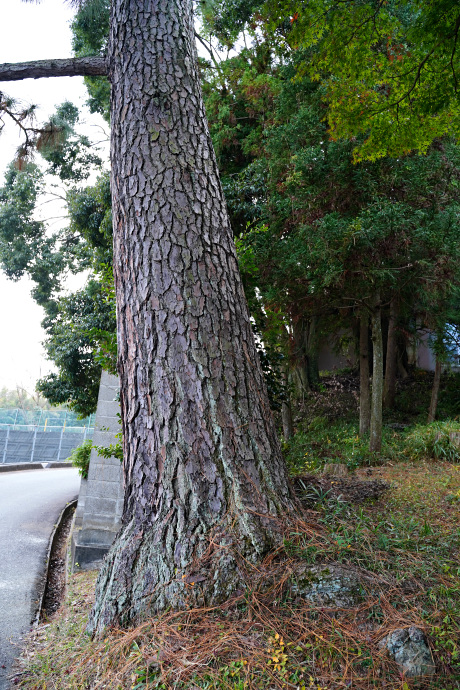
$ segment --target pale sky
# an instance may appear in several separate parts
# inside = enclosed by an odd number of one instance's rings
[[[46,360],[41,343],[45,336],[40,324],[44,313],[30,296],[31,282],[25,278],[17,282],[9,281],[0,271],[0,387],[15,388],[18,384],[32,391],[37,379],[52,370],[52,364]],[[25,3],[20,0],[8,0],[2,7],[2,18],[0,30],[0,63],[29,61],[40,59],[69,57],[71,53],[71,37],[69,24],[74,11],[62,0],[44,0],[39,4]],[[0,82],[0,90],[13,97],[39,105],[38,120],[43,122],[56,106],[67,99],[81,106],[88,96],[81,77],[32,80],[25,80],[21,82]],[[3,183],[5,169],[14,156],[14,152],[20,143],[19,132],[12,126],[8,126],[0,137],[0,187]],[[103,124],[101,118],[95,118],[87,112],[86,119],[90,137],[96,138],[100,135],[94,125]],[[50,216],[58,215],[60,209],[49,211],[53,204],[47,204],[46,209]]]

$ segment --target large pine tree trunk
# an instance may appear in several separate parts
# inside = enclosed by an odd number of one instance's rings
[[[384,405],[388,410],[394,408],[396,389],[397,352],[396,330],[396,326],[398,314],[397,302],[394,298],[390,304],[390,313],[388,329],[385,375],[383,401]]]
[[[369,433],[370,423],[370,414],[371,410],[370,397],[369,372],[369,316],[367,312],[363,310],[360,319],[360,338],[359,342],[360,364],[360,404],[359,433],[361,436]]]
[[[382,425],[383,369],[383,344],[381,320],[381,310],[378,296],[375,301],[375,306],[372,312],[371,321],[373,352],[372,396],[371,403],[370,442],[370,452],[378,452],[381,450],[382,436]]]
[[[240,583],[239,558],[255,563],[280,540],[278,518],[296,511],[266,394],[239,273],[233,241],[199,87],[190,0],[162,0],[156,3],[139,0],[113,0],[108,73],[112,83],[112,143],[115,283],[117,298],[119,341],[119,366],[124,443],[124,471],[126,490],[123,526],[101,570],[89,629],[94,632],[114,623],[125,624],[150,612],[218,602],[229,596]]]

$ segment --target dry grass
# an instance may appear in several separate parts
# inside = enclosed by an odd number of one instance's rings
[[[50,623],[39,627],[28,640],[17,679],[18,686],[30,690],[54,690],[174,688],[220,690],[310,688],[329,690],[340,688],[398,690],[433,688],[448,690],[460,689],[460,602],[459,533],[460,502],[455,497],[460,490],[460,467],[440,463],[427,465],[397,465],[371,470],[373,477],[392,483],[392,491],[374,503],[358,507],[324,496],[287,535],[285,549],[268,557],[257,572],[251,572],[245,592],[220,608],[166,613],[127,631],[111,630],[104,640],[90,640],[84,631],[92,600],[95,574],[82,573],[72,576],[66,602]],[[354,608],[327,608],[293,595],[290,585],[298,563],[336,563],[368,572],[368,596],[358,597]],[[378,642],[391,630],[416,624],[426,632],[439,670],[437,678],[418,682],[403,679],[394,663],[378,648]]]

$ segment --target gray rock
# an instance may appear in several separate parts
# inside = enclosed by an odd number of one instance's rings
[[[430,649],[423,631],[414,626],[404,629],[396,629],[392,633],[381,640],[379,644],[379,648],[386,648],[389,654],[395,661],[406,677],[432,676],[436,674],[436,670]]]
[[[331,565],[318,565],[316,566],[306,566],[297,572],[293,579],[291,589],[292,593],[308,600],[313,604],[319,606],[337,608],[354,608],[360,604],[371,588],[371,579],[363,574],[341,566]]]

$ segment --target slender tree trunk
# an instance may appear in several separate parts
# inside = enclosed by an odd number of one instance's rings
[[[436,416],[440,385],[442,369],[442,364],[440,359],[436,356],[436,360],[434,376],[430,405],[428,414],[427,423],[431,423],[435,420]]]
[[[319,381],[317,342],[316,325],[316,317],[312,317],[308,322],[301,318],[294,324],[294,356],[296,363],[294,371],[294,376],[297,392],[297,396],[303,400],[311,389],[316,387]]]
[[[308,380],[311,388],[316,389],[319,383],[318,353],[317,330],[317,317],[312,315],[307,325],[305,333],[305,350],[307,365]]]
[[[294,361],[293,376],[295,395],[296,398],[303,401],[310,390],[307,365],[305,354],[305,337],[303,327],[303,321],[300,319],[293,324],[293,340],[294,348],[293,357]]]
[[[293,434],[293,424],[292,409],[290,397],[289,386],[289,376],[287,366],[284,372],[284,381],[286,392],[286,400],[282,402],[281,414],[282,418],[283,434],[285,440],[289,440]]]
[[[400,377],[404,380],[406,380],[409,376],[409,374],[405,367],[401,357],[397,357],[397,365]]]
[[[369,316],[367,312],[363,310],[360,317],[360,337],[359,341],[360,361],[360,406],[359,433],[361,436],[369,433],[370,425],[370,411],[371,407],[370,402],[369,367]]]
[[[398,311],[396,299],[392,299],[390,305],[390,313],[388,330],[385,375],[383,401],[385,408],[392,409],[394,406],[396,390],[396,380],[397,358],[396,326],[398,314]]]
[[[371,320],[373,351],[372,399],[371,404],[370,439],[370,448],[371,452],[378,452],[381,450],[382,434],[382,407],[383,385],[383,344],[381,318],[381,310],[378,296],[375,301],[375,306],[371,315]]]
[[[138,0],[112,0],[109,74],[112,84],[112,184],[114,223],[114,266],[118,316],[119,366],[124,443],[124,469],[126,492],[122,528],[100,572],[89,630],[94,632],[114,623],[125,624],[143,615],[167,609],[212,604],[224,600],[242,584],[240,562],[257,562],[280,541],[278,518],[293,514],[297,506],[290,490],[251,329],[249,315],[238,270],[235,249],[199,87],[190,0],[165,0],[155,3]]]
[[[305,361],[295,364],[293,371],[294,386],[295,392],[295,397],[300,400],[304,401],[310,389],[308,378],[308,373]]]

